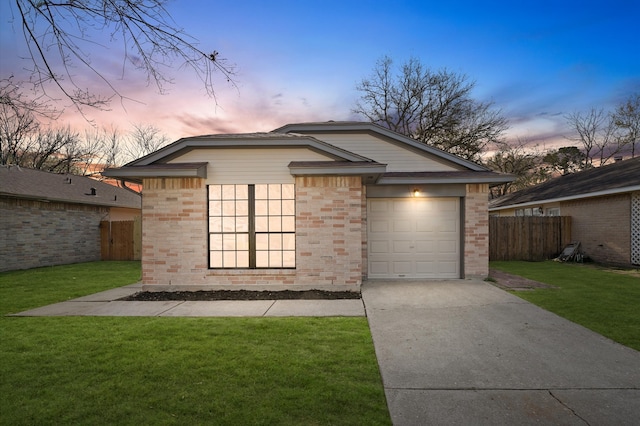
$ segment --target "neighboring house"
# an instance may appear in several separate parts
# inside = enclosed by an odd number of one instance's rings
[[[621,161],[608,165],[562,176],[533,187],[509,194],[491,201],[489,210],[491,215],[508,216],[529,215],[560,216],[571,216],[572,220],[571,236],[574,241],[581,243],[582,251],[595,262],[624,265],[640,265],[640,157]]]
[[[456,279],[473,276],[486,277],[488,273],[488,188],[490,183],[510,181],[512,177],[497,174],[483,167],[370,123],[350,122],[323,122],[286,125],[269,133],[214,135],[185,138],[118,169],[106,170],[105,175],[143,184],[143,283],[146,290],[234,288],[272,289],[290,287],[301,289],[358,290],[363,279]]]
[[[140,215],[141,198],[139,194],[85,177],[67,174],[59,174],[13,166],[2,165],[0,171],[0,271],[100,260],[101,256],[100,221],[129,221]]]

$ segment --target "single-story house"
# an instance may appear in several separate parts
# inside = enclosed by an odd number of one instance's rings
[[[513,179],[374,124],[358,122],[323,122],[287,125],[267,133],[212,135],[183,138],[153,153],[119,168],[105,171],[105,175],[143,184],[143,250],[142,254],[143,288],[149,290],[236,288],[359,290],[363,279],[458,279],[466,277],[486,277],[488,273],[488,185]]]
[[[99,260],[101,259],[101,242],[100,221],[128,221],[141,214],[141,196],[135,192],[103,183],[86,177],[68,174],[59,174],[13,166],[1,165],[0,170],[0,241],[0,271],[4,271]]]
[[[581,243],[582,251],[596,262],[621,265],[640,265],[640,157],[615,162],[615,163],[558,177],[533,187],[502,196],[490,202],[489,214],[503,216],[571,216],[571,234],[574,241]]]

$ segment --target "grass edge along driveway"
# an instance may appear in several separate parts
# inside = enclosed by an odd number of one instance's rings
[[[0,273],[0,385],[0,391],[3,396],[1,424],[246,424],[251,425],[298,424],[302,425],[345,424],[389,425],[390,421],[371,337],[366,318],[256,318],[8,317],[4,315],[136,282],[140,275],[139,262],[95,262],[83,264]]]
[[[510,291],[515,295],[534,304],[592,330],[617,342],[640,351],[640,278],[629,274],[619,273],[592,265],[554,262],[497,261],[491,262],[490,267],[509,273],[552,285],[558,288],[537,289],[530,291]]]

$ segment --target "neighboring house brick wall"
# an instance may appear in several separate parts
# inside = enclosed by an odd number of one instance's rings
[[[488,200],[489,190],[488,184],[466,184],[466,196],[464,200],[464,273],[465,277],[479,277],[483,278],[488,276],[489,240]]]
[[[631,213],[631,202],[630,193],[610,196],[563,202],[561,206],[561,215],[572,217],[572,241],[580,241],[582,250],[586,255],[595,261],[601,263],[631,265],[631,239],[630,235]]]
[[[100,221],[108,215],[108,209],[103,207],[7,198],[1,198],[0,206],[0,271],[5,271],[101,260],[100,244]]]
[[[146,290],[163,290],[167,286],[181,286],[180,289],[190,290],[211,287],[242,286],[297,286],[307,288],[347,288],[358,289],[362,279],[362,186],[360,177],[297,177],[296,182],[296,269],[208,269],[207,218],[207,198],[205,181],[197,178],[173,179],[145,179],[143,199],[143,281]]]

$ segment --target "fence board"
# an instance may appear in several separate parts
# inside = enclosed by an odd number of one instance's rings
[[[141,223],[139,219],[134,221],[118,221],[116,222],[102,221],[100,225],[101,231],[101,252],[102,260],[139,260],[141,252]]]
[[[571,243],[571,217],[566,216],[554,217],[528,217],[490,217],[489,232],[489,242],[490,260],[517,260],[538,261],[556,257],[562,250],[565,245]]]

